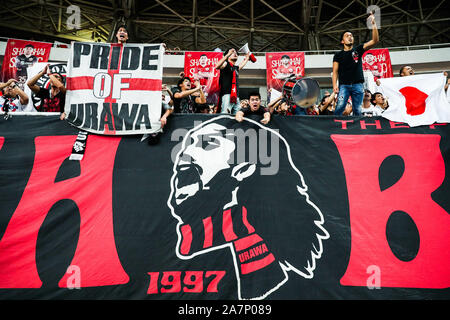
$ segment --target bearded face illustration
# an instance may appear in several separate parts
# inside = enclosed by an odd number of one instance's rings
[[[237,123],[232,116],[223,115],[204,122],[188,132],[182,142],[182,147],[175,159],[171,181],[171,191],[168,201],[172,216],[178,220],[177,229],[178,242],[175,250],[179,259],[191,259],[198,255],[221,249],[230,250],[238,281],[238,299],[263,299],[283,285],[288,279],[291,271],[306,278],[312,278],[317,259],[321,257],[323,248],[322,241],[330,236],[323,226],[324,220],[322,214],[316,205],[310,201],[303,177],[291,159],[289,145],[279,133],[262,125],[256,121],[247,118],[241,123]],[[269,144],[268,149],[272,155],[276,153],[279,158],[279,166],[277,171],[264,170],[268,164],[253,156],[256,143],[260,148],[264,143]],[[246,135],[236,134],[249,131],[256,132],[257,143]]]

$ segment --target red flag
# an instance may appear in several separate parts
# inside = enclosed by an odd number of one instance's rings
[[[300,76],[304,76],[305,63],[304,52],[266,52],[267,88],[269,92],[271,88],[281,92],[281,90],[286,78],[292,75]]]
[[[27,69],[37,62],[47,62],[49,57],[50,51],[53,43],[40,42],[14,39],[9,39],[6,46],[4,60],[3,60],[1,76],[3,83],[10,79],[14,79],[18,80],[18,85],[23,89],[27,79]]]
[[[363,71],[371,71],[374,77],[374,81],[375,81],[381,78],[389,78],[393,77],[393,73],[392,68],[389,51],[388,49],[373,49],[366,51],[363,55],[362,59],[363,63]]]
[[[184,72],[185,76],[190,78],[192,81],[199,80],[206,98],[208,104],[217,104],[220,89],[219,82],[220,71],[215,69],[216,64],[223,56],[223,52],[185,52],[185,57]]]

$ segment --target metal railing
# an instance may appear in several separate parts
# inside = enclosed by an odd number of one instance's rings
[[[450,43],[440,43],[438,44],[427,44],[419,45],[405,46],[391,47],[385,48],[391,51],[404,51],[419,50],[430,49],[428,50],[439,48],[445,48],[450,47]],[[305,53],[305,55],[320,55],[333,54],[341,50],[310,50],[306,51],[298,50]],[[170,50],[166,50],[166,54],[181,55],[188,51],[191,52],[197,52],[195,51],[183,50],[172,50],[168,49]],[[257,56],[264,56],[267,52],[251,52]]]
[[[391,51],[401,51],[422,50],[427,49],[429,50],[439,48],[445,48],[450,47],[450,43],[438,43],[436,44],[427,44],[406,46],[386,47]],[[333,54],[341,50],[335,50],[328,49],[324,50],[306,50],[308,51],[297,50],[303,52],[307,55],[320,55]],[[165,54],[182,55],[187,51],[192,52],[197,52],[194,50],[172,50],[168,49]],[[267,52],[251,52],[255,55],[260,56],[264,56]],[[11,38],[5,37],[0,37],[0,41],[6,41]],[[63,42],[59,42],[57,43],[63,44]],[[19,39],[20,40],[28,40],[26,39]],[[292,51],[291,49],[286,51]],[[202,51],[196,51],[199,52],[204,52]],[[13,39],[17,39],[19,38],[15,38]],[[66,44],[69,45],[71,44]]]

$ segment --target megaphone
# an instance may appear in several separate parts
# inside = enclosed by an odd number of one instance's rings
[[[314,104],[318,97],[320,93],[320,87],[318,82],[314,79],[305,77],[306,78],[298,78],[294,76],[287,79],[284,84],[282,90],[282,94],[288,104],[292,106],[296,105],[302,108],[307,108]]]
[[[254,64],[256,61],[256,59],[253,53],[251,53],[248,47],[248,43],[247,43],[237,51],[240,53],[246,54],[249,53],[250,55],[250,59]]]

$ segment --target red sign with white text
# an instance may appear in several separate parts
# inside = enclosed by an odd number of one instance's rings
[[[220,91],[219,82],[220,71],[215,69],[216,63],[222,58],[223,54],[222,52],[186,52],[185,57],[184,72],[186,77],[189,77],[192,81],[199,80],[206,98],[208,104],[217,104],[219,92]]]
[[[381,78],[389,78],[393,77],[393,73],[389,51],[388,49],[372,49],[367,51],[363,55],[363,71],[371,71],[374,77],[374,81],[375,81]]]
[[[267,52],[266,55],[266,64],[267,90],[274,89],[281,92],[284,83],[287,78],[293,75],[297,77],[304,76],[305,64],[305,57],[304,52]]]
[[[18,84],[22,90],[27,78],[27,69],[38,62],[47,62],[50,54],[52,43],[30,41],[26,40],[9,39],[6,46],[4,58],[2,66],[2,73],[1,78],[4,83],[10,79],[14,79],[18,80]]]

